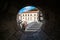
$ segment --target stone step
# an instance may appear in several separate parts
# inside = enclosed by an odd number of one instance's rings
[[[26,29],[24,30],[27,31],[35,31],[39,29],[40,29],[40,28],[42,24],[43,23],[39,23],[35,22],[35,23],[28,25]]]

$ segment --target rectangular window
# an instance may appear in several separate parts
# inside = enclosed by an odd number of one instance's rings
[[[36,18],[37,17],[34,17],[34,21]]]
[[[36,21],[36,17],[34,17],[34,21]]]
[[[36,17],[33,18],[36,19]]]
[[[32,20],[32,17],[30,17],[30,20]]]
[[[24,15],[27,16],[27,14]]]
[[[25,17],[25,20],[27,20],[27,17]]]
[[[33,15],[36,16],[36,14]]]
[[[24,20],[24,17],[23,18]]]
[[[32,16],[32,14],[29,15]]]
[[[24,17],[24,14],[23,15]]]
[[[29,14],[28,15],[29,17]]]
[[[29,21],[29,16],[28,19]]]

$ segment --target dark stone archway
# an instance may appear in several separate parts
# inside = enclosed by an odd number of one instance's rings
[[[20,30],[19,32],[19,27],[17,27],[16,19],[18,11],[23,7],[25,6],[34,5],[41,8],[41,10],[44,14],[45,15],[46,23],[44,27],[42,27],[42,29],[48,36],[50,38],[53,40],[58,40],[57,37],[57,30],[58,32],[57,23],[59,22],[55,21],[58,19],[56,15],[56,11],[55,13],[56,10],[54,10],[55,8],[55,2],[53,1],[36,1],[38,0],[34,1],[23,1],[17,0],[19,1],[15,0],[11,0],[7,1],[1,0],[0,3],[0,7],[1,9],[0,14],[1,12],[0,19],[1,17],[0,25],[1,23],[0,28],[0,36],[1,34],[0,38],[2,38],[0,40],[19,40],[21,35],[22,34],[23,34]],[[54,2],[54,3],[53,4],[53,2]]]

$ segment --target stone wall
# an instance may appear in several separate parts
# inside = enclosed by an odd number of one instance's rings
[[[16,23],[17,21],[16,21],[17,14],[19,9],[20,10],[23,7],[27,5],[33,5],[34,4],[35,6],[38,6],[41,7],[42,11],[44,14],[45,15],[46,22],[44,27],[42,27],[42,30],[48,35],[49,38],[53,39],[53,40],[57,40],[56,35],[57,35],[57,31],[58,31],[58,29],[56,29],[57,28],[57,24],[58,22],[56,21],[56,18],[55,17],[56,15],[55,11],[52,11],[54,9],[51,5],[52,5],[53,3],[50,5],[50,7],[49,7],[49,5],[47,6],[47,5],[45,5],[46,2],[44,4],[43,1],[36,3],[37,1],[36,2],[35,1],[32,3],[31,1],[28,2],[28,1],[26,2],[26,1],[22,1],[20,2],[20,0],[17,1],[15,0],[15,1],[14,0],[12,1],[12,0],[9,0],[9,1],[4,1],[4,0],[3,1],[2,0],[0,1],[1,3],[0,4],[1,6],[0,6],[1,9],[0,9],[1,11],[0,12],[1,14],[0,14],[0,19],[1,21],[0,21],[0,40],[19,40],[22,34],[22,33],[17,25],[17,23]],[[24,2],[22,3],[22,2]],[[50,8],[52,8],[50,9]],[[51,2],[51,1],[50,1]],[[45,6],[44,6],[45,5]],[[57,22],[57,23],[56,23]],[[57,30],[57,31],[56,30]]]

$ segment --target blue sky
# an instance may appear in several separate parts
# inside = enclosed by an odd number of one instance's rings
[[[19,13],[21,13],[31,10],[37,8],[34,6],[27,6],[25,7],[20,10],[19,9]]]

